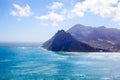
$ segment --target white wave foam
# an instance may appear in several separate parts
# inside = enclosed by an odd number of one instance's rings
[[[38,74],[50,75],[48,76],[52,75],[57,74],[58,71],[55,64],[48,64],[50,65],[37,66],[38,67],[24,69],[24,68],[20,70],[15,70],[11,72],[14,74],[19,75],[32,74],[36,74],[40,73]]]
[[[117,54],[111,53],[109,54],[95,54],[83,55],[84,58],[87,58],[100,60],[120,60],[120,54]]]
[[[113,80],[113,79],[106,77],[102,78],[100,79],[102,80]]]
[[[25,49],[27,47],[17,47],[20,49]]]

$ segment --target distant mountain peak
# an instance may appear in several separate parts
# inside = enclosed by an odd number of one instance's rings
[[[58,32],[65,32],[63,29],[62,30],[58,30]]]
[[[120,35],[119,37],[120,33],[120,30],[118,29],[112,28],[108,28],[104,26],[93,27],[89,26],[84,26],[84,25],[82,26],[77,24],[77,28],[76,25],[71,28],[67,31],[69,33],[73,36],[78,40],[87,44],[91,45],[93,47],[107,50],[112,51],[120,51]],[[114,42],[114,46],[113,44]],[[100,39],[102,40],[99,40]]]
[[[91,26],[88,26],[80,24],[77,24],[72,27],[73,28],[77,28],[75,27],[80,28],[95,28]],[[101,26],[95,27],[98,28],[107,28],[103,25]]]
[[[63,30],[57,30],[59,31],[55,34],[65,34],[66,32],[62,29]]]
[[[77,28],[88,27],[86,26],[81,24],[77,24],[72,27],[73,29],[74,27]]]
[[[100,26],[97,28],[107,28],[104,26]]]
[[[78,27],[83,26],[85,26],[81,24],[77,24],[73,26],[80,26]]]

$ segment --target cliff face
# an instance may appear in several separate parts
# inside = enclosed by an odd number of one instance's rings
[[[43,44],[43,47],[49,50],[54,51],[65,51],[72,52],[70,51],[75,52],[95,52],[100,51],[100,49],[96,49],[88,45],[77,40],[72,36],[71,35],[71,34],[64,31],[65,30],[61,30],[59,31],[49,40]]]

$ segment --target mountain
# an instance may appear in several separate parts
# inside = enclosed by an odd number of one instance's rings
[[[90,46],[86,44],[81,42],[74,38],[71,34],[66,32],[63,30],[59,30],[51,39],[44,43],[42,47],[46,48],[47,50],[56,51],[65,51],[72,52],[70,51],[75,52],[96,52],[101,51],[101,49],[97,49]]]
[[[114,52],[113,51],[117,52],[120,51],[120,31],[119,29],[111,28],[107,28],[103,26],[97,27],[86,26],[79,24],[77,24],[71,28],[67,31],[69,33],[79,41],[80,41],[89,45],[93,47],[107,50]]]

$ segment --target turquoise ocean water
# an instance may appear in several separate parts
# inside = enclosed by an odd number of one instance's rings
[[[120,54],[118,53],[86,53],[80,52],[82,53],[76,52],[66,52],[68,53],[62,52],[54,52],[45,50],[41,48],[41,44],[37,43],[0,43],[0,80],[120,80]]]

